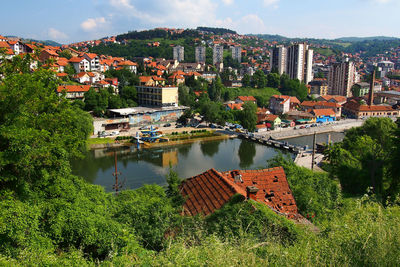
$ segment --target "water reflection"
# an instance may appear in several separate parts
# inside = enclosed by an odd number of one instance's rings
[[[214,142],[201,142],[200,145],[201,150],[204,156],[205,155],[211,157],[218,153],[218,149],[219,145],[223,140],[218,140]]]
[[[153,184],[166,185],[165,177],[169,170],[170,163],[181,178],[187,178],[196,175],[209,169],[214,168],[220,171],[226,171],[236,169],[251,169],[266,166],[266,161],[279,153],[279,151],[272,148],[244,140],[236,139],[225,139],[227,140],[209,141],[205,141],[171,147],[138,150],[134,147],[128,147],[116,150],[118,159],[118,171],[122,172],[121,178],[126,180],[125,187],[133,189],[143,186],[145,184]],[[99,150],[88,151],[85,158],[72,162],[73,173],[80,176],[84,177],[88,182],[104,186],[107,191],[111,191],[114,183],[114,178],[112,174],[114,171],[114,150],[110,149],[101,149]]]
[[[239,165],[241,169],[246,169],[253,165],[255,154],[256,156],[256,144],[253,142],[242,142],[239,147],[238,152],[238,156],[239,154],[240,161]]]

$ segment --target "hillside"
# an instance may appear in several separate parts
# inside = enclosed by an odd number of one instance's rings
[[[400,39],[395,37],[379,36],[374,36],[372,37],[344,37],[335,39],[335,40],[345,42],[359,42],[376,40],[381,41],[395,40],[399,40]]]

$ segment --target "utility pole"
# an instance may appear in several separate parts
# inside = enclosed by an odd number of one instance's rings
[[[115,176],[115,183],[113,187],[115,191],[115,192],[117,196],[120,188],[120,185],[118,179],[118,175],[122,174],[119,171],[118,173],[117,166],[117,154],[115,150],[114,152],[115,168],[115,173],[114,171],[113,176]]]
[[[316,136],[316,132],[314,132],[313,139],[313,144],[312,155],[312,159],[311,168],[313,171],[314,166],[315,154],[315,150]]]

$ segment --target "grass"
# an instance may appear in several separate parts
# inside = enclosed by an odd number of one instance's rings
[[[327,57],[328,57],[335,54],[335,53],[332,49],[328,48],[314,48],[315,52],[316,52]]]
[[[243,87],[241,88],[237,88],[239,95],[248,96],[252,96],[256,97],[257,96],[264,97],[268,99],[273,95],[277,95],[282,94],[275,88],[267,87],[258,89],[252,88],[247,88]]]
[[[115,142],[115,140],[110,138],[90,138],[88,141],[88,145],[101,144],[111,144]]]

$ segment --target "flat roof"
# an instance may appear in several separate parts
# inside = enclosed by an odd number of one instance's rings
[[[182,110],[189,108],[185,106],[180,106],[176,107],[170,106],[172,107],[134,107],[130,108],[114,109],[109,109],[110,112],[116,113],[121,115],[124,116],[137,114],[152,113],[163,111],[167,111]]]

